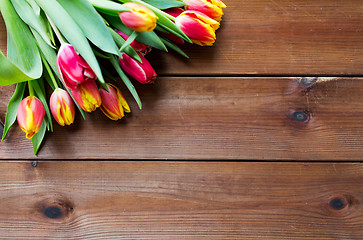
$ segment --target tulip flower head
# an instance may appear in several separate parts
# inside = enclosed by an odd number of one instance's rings
[[[130,112],[130,108],[124,97],[121,93],[119,89],[115,86],[111,84],[107,84],[109,92],[104,89],[99,90],[102,101],[101,109],[104,114],[109,118],[112,120],[116,120],[120,119],[124,116],[124,112],[128,113]]]
[[[17,120],[20,127],[26,134],[26,138],[31,139],[40,129],[45,114],[45,110],[40,100],[33,96],[28,96],[20,102],[17,112]]]
[[[69,44],[63,43],[59,49],[56,62],[57,62],[57,66],[62,82],[70,89],[76,88],[79,85],[87,81],[91,80],[93,81],[97,79],[96,75],[84,59],[80,55],[76,53],[75,49]]]
[[[226,8],[226,5],[220,0],[185,0],[186,6],[186,10],[192,10],[201,12],[213,19],[219,22],[220,22],[223,15],[223,8]]]
[[[130,45],[134,50],[144,55],[145,55],[151,51],[152,49],[152,47],[139,42],[136,40],[134,40]],[[115,31],[125,40],[127,40],[129,36],[126,34],[118,30]]]
[[[82,109],[87,112],[91,112],[95,110],[98,107],[100,107],[102,101],[98,90],[97,84],[93,81],[87,81],[70,90],[75,100]]]
[[[74,121],[75,113],[75,109],[74,104],[68,92],[60,88],[56,88],[58,89],[55,89],[50,98],[50,106],[51,112],[54,118],[59,125],[63,126],[72,124]]]
[[[122,12],[121,11],[119,15],[122,22],[129,28],[135,31],[140,32],[147,32],[152,31],[155,29],[157,20],[159,18],[150,9],[140,4],[136,3],[129,2],[122,5],[125,6],[131,9],[131,11],[126,11]]]
[[[153,83],[156,79],[157,75],[151,65],[147,60],[142,54],[138,53],[142,61],[142,63],[141,63],[127,55],[127,54],[123,53],[119,59],[119,62],[122,69],[130,76],[139,82],[143,84]]]
[[[185,11],[178,16],[175,21],[176,25],[190,38],[193,43],[203,46],[212,46],[216,39],[215,30],[219,29],[219,22],[212,19],[206,15],[197,11],[187,10],[189,11]]]

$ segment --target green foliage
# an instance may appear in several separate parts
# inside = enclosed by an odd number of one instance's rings
[[[4,140],[10,128],[14,123],[16,119],[17,114],[17,110],[20,103],[22,101],[26,86],[26,82],[20,82],[22,83],[18,83],[11,99],[9,100],[5,119],[3,135],[2,136],[2,141]]]

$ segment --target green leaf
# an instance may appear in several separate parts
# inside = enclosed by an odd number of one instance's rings
[[[116,32],[113,29],[109,28],[109,30],[114,40],[120,48],[125,42],[125,40]],[[141,59],[137,53],[131,46],[127,46],[124,50],[129,56],[140,62],[141,62]]]
[[[38,79],[36,80],[31,81],[27,84],[29,84],[34,88],[36,96],[42,103],[44,107],[46,115],[46,118],[47,128],[50,128],[52,132],[53,130],[53,128],[51,115],[49,107],[47,103],[47,101],[46,96],[41,87],[39,83],[43,81],[43,79]]]
[[[28,76],[24,73],[8,59],[4,56],[2,52],[0,50],[0,63],[1,61],[0,68],[0,85],[3,86],[9,85],[13,84],[30,80],[34,79],[33,78]]]
[[[184,53],[184,51],[179,48],[175,43],[163,37],[161,37],[161,39],[166,46],[172,49],[186,58],[189,58],[188,55]]]
[[[40,129],[32,138],[32,144],[34,153],[36,156],[38,152],[45,135],[46,129],[46,122],[44,118],[43,121],[41,125]]]
[[[48,36],[47,30],[48,32],[47,26],[43,19],[40,15],[41,14],[37,15],[36,14],[31,6],[27,3],[21,0],[11,0],[12,3],[16,11],[22,20],[27,24],[38,32],[46,43],[51,46],[53,46]]]
[[[41,8],[49,17],[54,23],[60,31],[64,36],[81,56],[82,56],[92,69],[98,78],[98,79],[103,86],[105,83],[100,67],[94,54],[91,47],[82,31],[72,18],[59,3],[55,0],[35,0]]]
[[[39,15],[40,13],[40,9],[39,7],[34,0],[26,0],[31,6],[36,14]]]
[[[166,29],[170,32],[182,38],[186,41],[192,43],[192,42],[179,27],[176,26],[174,22],[171,21],[171,19],[175,19],[175,18],[166,13],[159,9],[151,5],[146,3],[145,1],[137,0],[126,0],[128,1],[123,0],[119,0],[119,1],[124,2],[129,2],[131,1],[145,6],[152,10],[158,18],[157,23],[159,25],[160,25]]]
[[[137,92],[135,88],[127,76],[123,71],[120,66],[118,61],[116,57],[112,56],[110,56],[110,59],[111,63],[123,81],[136,101],[140,109],[142,109],[142,104]]]
[[[119,53],[118,49],[115,43],[102,18],[87,0],[76,0],[78,1],[70,0],[63,0],[59,2],[62,6],[70,15],[82,30],[85,36],[96,46],[102,50],[106,52],[118,55]]]
[[[167,51],[166,47],[160,39],[155,32],[151,31],[152,32],[139,32],[137,38],[136,36],[136,40],[142,43],[147,45],[158,49],[163,51]],[[118,17],[109,16],[105,15],[105,18],[109,23],[122,32],[130,36],[132,34],[133,30],[130,29],[124,25]]]
[[[32,79],[39,78],[42,74],[42,65],[38,49],[35,40],[28,27],[20,18],[11,4],[10,1],[4,0],[0,0],[0,9],[6,25],[7,31],[8,44],[7,59],[1,51],[0,54],[0,85],[7,85],[30,80]]]
[[[123,44],[120,49],[121,52],[135,40],[138,34],[138,32],[134,31],[132,33]]]
[[[38,45],[39,48],[44,57],[47,61],[49,65],[53,71],[56,75],[59,80],[60,78],[57,68],[56,61],[57,54],[55,50],[47,44],[46,43],[37,32],[32,30],[34,36],[37,41]]]
[[[11,99],[9,100],[5,119],[4,128],[4,129],[1,141],[3,141],[5,138],[10,128],[16,120],[17,112],[18,107],[23,98],[24,93],[26,86],[26,82],[22,82],[17,84],[16,88],[13,95]]]
[[[118,16],[119,16],[119,12],[128,11],[130,11],[130,8],[126,7],[121,4],[116,3],[108,0],[89,0],[87,1],[100,11],[109,15]]]
[[[157,8],[161,9],[165,9],[175,7],[181,7],[185,5],[186,4],[182,1],[174,0],[142,0],[145,2]]]

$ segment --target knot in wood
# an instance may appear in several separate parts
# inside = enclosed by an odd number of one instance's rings
[[[350,200],[346,196],[342,195],[336,195],[338,196],[333,196],[329,201],[329,207],[333,210],[337,211],[342,210],[349,207],[350,203],[349,204]]]
[[[314,85],[314,83],[315,85],[318,79],[318,77],[303,77],[299,79],[300,86],[303,88],[308,88]]]
[[[287,112],[287,117],[290,122],[295,126],[297,127],[301,127],[305,126],[310,122],[312,115],[310,111],[304,109],[298,108],[296,109],[289,109]]]
[[[41,214],[47,218],[54,219],[64,219],[70,216],[74,209],[74,206],[72,202],[63,196],[59,196],[58,194],[54,196],[50,196],[44,199],[38,203],[38,210]]]

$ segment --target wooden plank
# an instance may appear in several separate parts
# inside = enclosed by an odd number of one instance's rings
[[[35,168],[28,162],[0,162],[0,223],[0,234],[2,238],[11,239],[178,239],[360,239],[363,233],[362,201],[363,165],[359,163],[353,164],[334,163],[318,164],[288,163],[251,163],[177,162],[53,162],[42,162]]]
[[[243,0],[224,0],[228,6],[225,11],[221,29],[217,31],[217,42],[213,48],[187,45],[184,48],[190,57],[188,61],[174,54],[165,54],[155,51],[148,57],[159,74],[165,75],[184,74],[182,75],[231,74],[304,75],[308,74],[313,75],[317,74],[328,75],[362,75],[363,55],[363,31],[362,27],[363,17],[363,2],[359,0],[334,1],[330,0]],[[1,21],[0,28],[0,49],[5,50],[5,28]]]
[[[262,160],[314,160],[321,161],[335,160],[362,161],[363,129],[362,123],[363,109],[362,100],[363,78],[232,78],[202,77],[198,78],[164,77],[157,80],[155,84],[147,86],[137,85],[145,107],[139,111],[131,96],[126,94],[133,112],[125,118],[116,122],[108,120],[100,110],[88,115],[86,121],[82,120],[79,113],[76,117],[76,124],[64,128],[56,126],[54,132],[48,134],[45,144],[39,154],[39,158],[50,159],[201,159],[219,160],[234,159],[247,160],[251,159]],[[30,141],[26,139],[19,127],[15,126],[9,133],[8,138],[1,144],[0,159],[25,159],[34,158]],[[0,113],[4,115],[5,109],[1,108]]]

